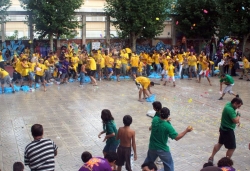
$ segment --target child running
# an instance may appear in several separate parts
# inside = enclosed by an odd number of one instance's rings
[[[202,68],[199,74],[199,80],[196,82],[200,83],[201,79],[201,75],[202,77],[204,75],[207,79],[211,87],[212,85],[208,76],[210,71],[209,64],[209,60],[208,62],[205,58],[204,60],[204,56],[199,57],[201,58],[200,63],[201,64],[201,68]]]

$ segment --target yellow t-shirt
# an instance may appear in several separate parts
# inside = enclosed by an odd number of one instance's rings
[[[55,68],[53,73],[53,77],[57,77],[58,74],[57,69],[58,68]]]
[[[245,58],[243,61],[243,67],[244,69],[248,69],[249,67],[249,61]]]
[[[224,59],[226,57],[230,54],[228,53],[224,53],[223,56]]]
[[[205,60],[204,60],[200,63],[202,67],[202,69],[203,71],[208,69],[208,62]]]
[[[128,53],[132,53],[132,50],[129,48],[125,48],[126,52]]]
[[[48,65],[50,64],[48,60],[47,59],[44,63],[46,71],[49,67]]]
[[[35,70],[36,63],[29,63],[31,73],[32,72],[36,71]]]
[[[188,61],[190,62],[189,65],[192,66],[196,66],[197,64],[197,60],[196,56],[193,55],[189,57]]]
[[[46,71],[46,66],[44,64],[38,63],[38,65],[36,67],[36,75],[41,76],[45,75],[44,74],[45,69]],[[39,71],[38,72],[38,70],[39,70]]]
[[[121,60],[117,59],[116,62],[116,68],[119,69],[121,68]]]
[[[3,79],[5,77],[9,75],[9,73],[3,69],[1,67],[0,69],[0,78]]]
[[[149,65],[153,65],[151,64],[155,61],[154,60],[153,58],[149,56],[148,60],[147,58],[147,64]]]
[[[138,67],[139,63],[139,58],[137,56],[133,56],[132,55],[131,60],[130,62],[132,67]]]
[[[128,61],[129,57],[127,53],[124,53],[120,55],[122,58],[121,62],[123,63],[121,64],[128,64]]]
[[[0,62],[3,61],[3,58],[1,54],[0,57]]]
[[[78,66],[79,58],[77,56],[73,56],[72,58],[71,56],[71,62],[73,66],[73,67],[77,67]]]
[[[107,66],[109,61],[110,56],[109,58],[109,56],[106,56],[104,57],[105,61],[105,66]]]
[[[34,53],[33,56],[37,57],[38,60],[40,57],[41,57],[39,53]]]
[[[184,54],[188,57],[190,54],[190,52],[187,52]]]
[[[233,48],[235,47],[231,48],[230,52],[233,53],[235,52],[235,48]]]
[[[183,63],[184,57],[183,59],[184,54],[178,54],[178,59],[179,63]]]
[[[107,65],[108,68],[112,68],[114,63],[114,58],[110,57],[109,58]]]
[[[19,61],[20,60],[16,57],[15,56],[16,60],[17,61],[14,60],[15,63],[12,63],[13,68],[16,70],[16,66]]]
[[[140,62],[138,68],[138,72],[142,72],[144,64],[143,62]]]
[[[209,61],[210,65],[214,65],[214,62],[213,61]]]
[[[73,57],[73,48],[70,48],[68,49],[69,57]]]
[[[51,62],[53,63],[57,57],[56,55],[52,55],[50,58]]]
[[[164,58],[163,61],[164,70],[167,71],[169,67],[168,60],[168,58]]]
[[[150,79],[142,76],[138,77],[135,79],[136,82],[141,84],[143,88],[144,89],[148,89],[148,88],[150,84]]]
[[[22,72],[22,67],[21,62],[18,58],[18,62],[17,60],[15,67],[15,69],[20,75]]]
[[[81,59],[83,59],[83,55],[81,54],[80,53],[78,64],[83,64],[83,60]]]
[[[148,54],[145,53],[140,55],[142,56],[141,60],[143,62],[147,62],[148,56],[149,58]]]
[[[69,58],[70,57],[68,53],[65,53],[65,58]]]
[[[160,63],[159,60],[159,54],[155,53],[155,55],[154,53],[152,58],[154,59],[155,63],[155,64],[159,64]]]
[[[101,63],[101,58],[102,58],[101,54],[98,53],[95,57],[96,63],[99,64]]]
[[[89,62],[89,69],[92,70],[96,70],[96,63],[94,59],[95,58],[90,57]]]
[[[229,61],[229,69],[233,69],[232,68],[234,64],[232,61]]]
[[[171,63],[168,68],[168,76],[173,77],[174,75],[174,70],[175,68]]]
[[[23,76],[27,76],[29,72],[30,68],[28,62],[20,62],[24,64],[22,66],[21,64],[22,70],[21,75]]]
[[[100,64],[101,68],[104,68],[105,66],[105,58],[103,57],[101,57],[101,61]]]

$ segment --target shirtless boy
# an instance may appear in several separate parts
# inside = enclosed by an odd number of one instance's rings
[[[131,152],[131,146],[132,146],[134,153],[134,160],[137,160],[136,146],[135,139],[135,131],[129,128],[132,122],[132,117],[129,115],[125,115],[123,118],[124,127],[120,127],[118,131],[117,137],[117,140],[120,140],[120,144],[117,151],[118,157],[118,161],[117,159],[116,163],[118,166],[118,171],[121,171],[123,164],[124,166],[124,162],[126,163],[125,166],[127,171],[132,171],[131,166],[130,160]]]

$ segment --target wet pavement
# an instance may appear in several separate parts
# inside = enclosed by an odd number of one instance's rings
[[[15,94],[10,94],[0,95],[0,125],[1,129],[0,144],[0,169],[3,171],[10,171],[14,162],[19,161],[23,162],[25,146],[33,140],[30,129],[33,124],[38,123],[44,125],[44,137],[53,139],[58,147],[58,156],[56,156],[56,171],[72,171],[77,170],[82,166],[81,153],[86,150],[91,152],[95,156],[102,156],[102,150],[105,144],[102,140],[98,138],[98,134],[102,129],[102,124],[100,116],[102,109],[110,109],[118,127],[123,126],[122,121],[123,116],[129,114],[134,118],[131,127],[136,130],[136,137],[138,160],[134,162],[133,170],[138,171],[146,156],[149,140],[150,132],[148,128],[151,122],[151,118],[146,116],[147,111],[152,111],[152,104],[148,102],[138,102],[138,92],[137,88],[132,80],[124,80],[120,82],[112,81],[101,81],[97,87],[87,84],[80,88],[76,82],[63,85],[52,85],[47,88],[47,92],[43,92],[41,88],[33,92],[18,92]],[[182,139],[177,142],[171,139],[168,143],[170,147],[174,162],[176,171],[199,171],[207,160],[211,153],[213,146],[218,140],[218,132],[222,110],[226,102],[230,101],[233,97],[227,93],[222,101],[216,100],[220,97],[219,90],[219,79],[215,77],[211,78],[213,86],[210,87],[206,79],[202,79],[200,84],[193,80],[176,80],[176,87],[159,85],[155,85],[151,90],[156,95],[156,99],[162,102],[163,106],[169,108],[171,112],[172,124],[178,132],[182,132],[188,125],[194,126],[194,131],[188,134]],[[248,148],[250,128],[249,122],[250,100],[250,83],[236,77],[233,89],[236,93],[239,93],[244,103],[240,110],[242,115],[241,120],[242,126],[235,129],[237,144],[237,148],[233,156],[234,166],[237,170],[250,170],[250,152]],[[226,150],[224,147],[215,155],[215,164],[221,157],[225,156]],[[161,80],[155,80],[157,83]],[[25,170],[29,170],[27,166]]]

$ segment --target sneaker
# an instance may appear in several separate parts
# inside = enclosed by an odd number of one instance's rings
[[[217,100],[223,100],[223,98],[221,97]]]
[[[237,93],[236,97],[239,98],[239,95]]]
[[[243,79],[241,76],[239,79]]]
[[[213,158],[210,157],[208,160],[208,163],[212,163],[213,165]]]

